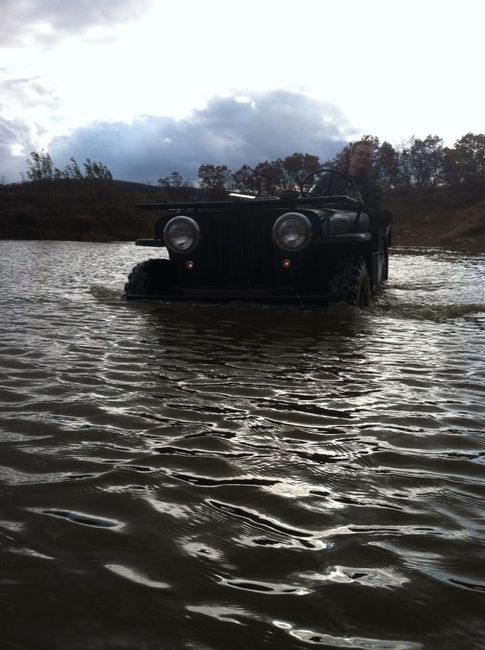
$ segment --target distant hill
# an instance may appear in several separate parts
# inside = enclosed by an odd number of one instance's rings
[[[92,241],[120,241],[152,236],[154,223],[159,217],[158,211],[141,211],[136,207],[136,203],[187,200],[203,200],[208,197],[202,189],[189,187],[164,188],[134,182],[85,179],[60,179],[0,185],[0,239],[54,239]],[[387,192],[383,204],[394,213],[394,244],[404,246],[440,246],[481,252],[485,250],[485,184],[479,181],[451,189],[433,188],[418,191],[414,189]]]

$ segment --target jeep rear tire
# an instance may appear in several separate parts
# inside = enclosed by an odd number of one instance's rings
[[[347,258],[338,263],[335,269],[333,277],[330,284],[330,300],[333,302],[344,302],[350,305],[361,307],[365,307],[369,305],[370,293],[370,284],[368,272],[366,264],[363,258]]]

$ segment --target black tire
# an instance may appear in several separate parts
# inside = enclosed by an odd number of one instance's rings
[[[136,265],[128,276],[128,280],[125,286],[125,292],[127,299],[140,298],[164,294],[173,282],[173,269],[169,260],[161,259],[150,259]]]
[[[365,307],[369,305],[370,295],[370,284],[367,266],[363,258],[347,258],[338,263],[335,269],[330,288],[330,298],[331,302],[344,302],[350,305],[361,307]]]
[[[386,248],[383,253],[383,265],[382,280],[384,281],[388,280],[389,274],[389,254],[387,248]]]

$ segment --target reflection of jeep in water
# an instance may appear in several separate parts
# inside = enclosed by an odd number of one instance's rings
[[[136,245],[168,248],[169,259],[150,259],[135,266],[125,286],[127,299],[196,300],[223,301],[234,300],[315,303],[343,301],[352,305],[366,306],[370,296],[387,276],[391,228],[388,213],[368,214],[351,178],[339,171],[324,169],[308,175],[302,184],[300,192],[290,192],[279,198],[256,198],[235,195],[230,200],[141,204],[140,209],[162,209],[162,214],[155,227],[155,239],[137,240]],[[317,196],[311,193],[321,173],[326,174],[325,189]],[[332,187],[339,187],[339,194]]]

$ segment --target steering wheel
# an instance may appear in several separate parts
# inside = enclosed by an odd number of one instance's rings
[[[350,186],[352,193],[356,193],[360,198],[360,194],[352,177],[346,173],[336,169],[328,168],[321,168],[311,172],[305,176],[300,185],[300,195],[307,196],[314,193],[309,193],[303,191],[305,185],[310,179],[318,174],[326,174],[327,178],[326,177],[327,182],[325,187],[321,193],[315,194],[315,196],[328,196],[334,194],[333,188],[334,180],[337,177],[343,178],[345,182],[342,188],[344,191],[347,186]]]

